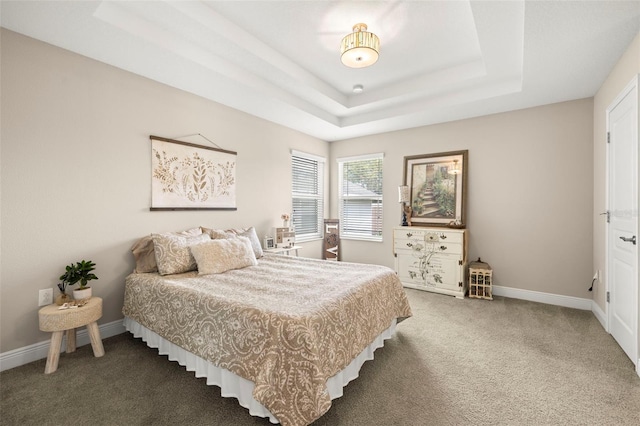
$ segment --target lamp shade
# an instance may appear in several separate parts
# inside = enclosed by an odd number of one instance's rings
[[[461,174],[462,172],[458,163],[458,160],[454,160],[453,163],[452,167],[447,171],[449,175],[450,174],[457,175],[457,174]]]
[[[369,66],[373,64],[377,61],[379,56],[380,42],[378,37],[374,34],[366,31],[368,26],[363,23],[358,23],[353,26],[353,32],[344,37],[341,42],[341,60],[344,65],[353,68],[361,68]]]
[[[405,203],[410,201],[409,198],[409,187],[407,186],[399,186],[399,202],[401,203]]]

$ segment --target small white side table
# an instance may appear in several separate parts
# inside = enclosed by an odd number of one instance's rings
[[[100,357],[104,355],[104,350],[100,335],[99,329],[96,321],[102,317],[102,299],[99,297],[91,297],[86,305],[80,307],[60,310],[58,306],[54,304],[43,307],[39,311],[39,327],[41,331],[52,332],[51,342],[45,368],[45,374],[50,374],[57,370],[62,341],[62,334],[66,331],[67,340],[66,345],[66,352],[69,353],[76,351],[76,328],[83,326],[87,327],[88,332],[95,357]]]
[[[275,248],[263,250],[269,253],[280,254],[290,255],[291,252],[295,252],[295,255],[297,258],[298,254],[298,250],[304,248],[301,246],[295,246],[294,244],[294,246],[286,248]]]

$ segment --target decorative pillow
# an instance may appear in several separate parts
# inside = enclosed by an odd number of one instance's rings
[[[213,239],[226,239],[233,238],[237,236],[243,236],[249,238],[256,258],[260,258],[264,255],[261,244],[254,227],[222,230],[218,229],[213,229],[202,227],[202,232],[208,234]]]
[[[227,271],[257,265],[257,261],[249,239],[245,237],[238,237],[230,239],[217,239],[194,245],[190,247],[191,252],[196,261],[199,275],[219,274]]]
[[[131,248],[136,264],[134,273],[138,273],[157,272],[157,266],[155,258],[155,254],[153,244],[153,240],[150,235],[138,240]]]
[[[240,236],[247,237],[250,241],[253,250],[256,258],[260,258],[263,257],[263,252],[261,244],[254,227],[249,227],[246,231],[242,232],[238,232],[237,235]]]
[[[211,240],[209,235],[205,234],[194,236],[181,236],[170,234],[152,234],[152,236],[158,272],[162,275],[174,274],[188,272],[196,269],[197,265],[189,249],[189,246]]]
[[[133,273],[138,273],[157,272],[158,270],[155,256],[154,245],[151,235],[140,238],[131,248],[136,263],[136,267]],[[172,235],[191,236],[203,234],[200,227],[194,228],[181,232],[167,233]]]
[[[201,228],[203,233],[208,234],[211,238],[212,239],[223,239],[234,238],[236,237],[236,233],[231,230],[224,230],[204,228]]]

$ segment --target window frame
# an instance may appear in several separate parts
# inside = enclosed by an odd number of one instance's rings
[[[379,242],[383,242],[384,218],[384,208],[383,193],[376,197],[354,196],[344,196],[343,192],[344,168],[344,164],[347,163],[370,160],[381,160],[381,172],[383,172],[384,166],[384,153],[375,153],[362,155],[346,157],[336,159],[338,166],[338,211],[340,222],[340,239]],[[347,227],[344,220],[344,200],[374,200],[379,201],[380,227],[380,235],[360,235],[356,233],[351,233],[346,231]],[[384,182],[384,174],[381,179],[381,189]],[[373,232],[374,227],[370,228]]]
[[[294,226],[296,234],[296,242],[304,242],[316,240],[323,238],[324,215],[325,199],[324,201],[325,191],[325,172],[326,158],[317,155],[295,150],[291,150],[291,171],[292,175],[291,198],[291,224]],[[295,185],[294,166],[294,156],[308,161],[312,161],[316,163],[317,171],[317,185],[318,193],[311,195],[308,193],[296,193],[294,190]],[[296,226],[294,207],[296,199],[305,200],[316,200],[317,212],[317,232],[301,234]]]

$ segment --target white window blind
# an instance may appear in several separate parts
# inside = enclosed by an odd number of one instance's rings
[[[382,230],[383,208],[382,190],[383,178],[382,173],[383,153],[363,156],[338,159],[339,171],[339,203],[341,236],[347,238],[378,241],[382,241]]]
[[[292,155],[292,223],[295,228],[297,242],[322,237],[324,210],[323,202],[324,196],[324,158],[318,157],[293,150]]]

